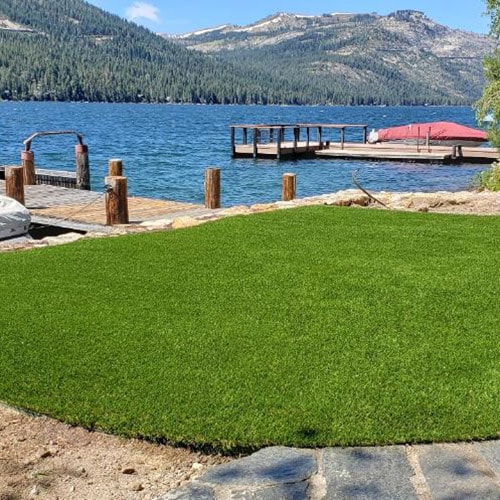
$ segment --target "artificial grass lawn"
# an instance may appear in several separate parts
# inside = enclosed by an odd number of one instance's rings
[[[500,217],[455,216],[315,207],[228,219],[188,230],[85,241],[62,247],[0,255],[2,311],[0,319],[0,400],[92,428],[168,442],[235,451],[273,444],[304,446],[375,444],[498,437],[500,433]]]

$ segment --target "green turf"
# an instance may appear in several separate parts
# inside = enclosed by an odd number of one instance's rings
[[[229,219],[186,230],[85,241],[61,247],[0,255],[2,311],[0,318],[0,400],[91,428],[176,443],[230,450],[255,448],[268,444],[314,446],[420,442],[496,437],[500,436],[500,218],[387,212],[323,207],[314,207]]]

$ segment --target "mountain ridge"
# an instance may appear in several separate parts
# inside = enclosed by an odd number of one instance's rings
[[[242,94],[260,95],[265,89],[228,65],[174,44],[139,26],[81,0],[0,0],[0,43],[2,47],[0,58],[0,100],[58,100],[124,102],[172,102],[217,103],[240,99]]]
[[[166,40],[146,29],[80,0],[0,0],[0,100],[68,100],[83,101],[230,104],[469,104],[480,96],[484,82],[481,60],[495,45],[490,39],[437,24],[418,11],[398,11],[387,16],[372,14],[335,13],[313,16],[280,12],[240,28],[227,24]]]
[[[279,72],[297,89],[310,86],[311,79],[324,91],[315,93],[324,95],[324,102],[352,104],[429,103],[470,104],[480,96],[484,83],[482,59],[495,48],[495,42],[488,36],[451,28],[434,22],[421,11],[401,10],[386,15],[350,13],[335,13],[310,16],[283,12],[273,14],[246,26],[221,25],[175,36],[166,36],[175,43],[210,55],[233,65],[244,65],[252,70],[268,73],[269,77]],[[341,91],[341,85],[348,86],[359,99],[349,99],[346,93]],[[392,88],[397,96],[394,100],[382,89],[381,85]],[[369,80],[373,84],[371,89],[365,84]],[[308,82],[304,74],[310,77]]]

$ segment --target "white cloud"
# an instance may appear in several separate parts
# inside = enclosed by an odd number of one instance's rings
[[[126,17],[131,21],[135,21],[140,19],[144,19],[152,21],[156,23],[160,23],[159,10],[158,8],[151,4],[143,2],[136,2],[128,7],[126,11]]]

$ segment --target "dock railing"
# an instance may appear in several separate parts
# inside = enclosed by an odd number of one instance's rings
[[[76,176],[76,189],[90,190],[90,178],[89,159],[88,146],[83,141],[83,135],[75,131],[64,130],[62,131],[46,131],[36,132],[23,141],[24,149],[21,154],[21,159],[24,175],[24,183],[27,185],[33,185],[37,183],[37,175],[35,167],[35,156],[31,147],[33,140],[39,137],[67,135],[75,135],[78,142],[75,146]],[[44,176],[40,175],[38,181],[44,182]]]
[[[260,156],[275,156],[278,160],[283,156],[289,156],[312,153],[329,147],[332,140],[332,130],[339,131],[340,135],[338,141],[342,150],[346,141],[346,129],[362,129],[362,142],[367,143],[367,125],[361,124],[302,123],[296,124],[263,124],[251,125],[245,124],[231,125],[231,151],[233,157],[243,156],[256,158]],[[248,139],[251,132],[251,141]]]

